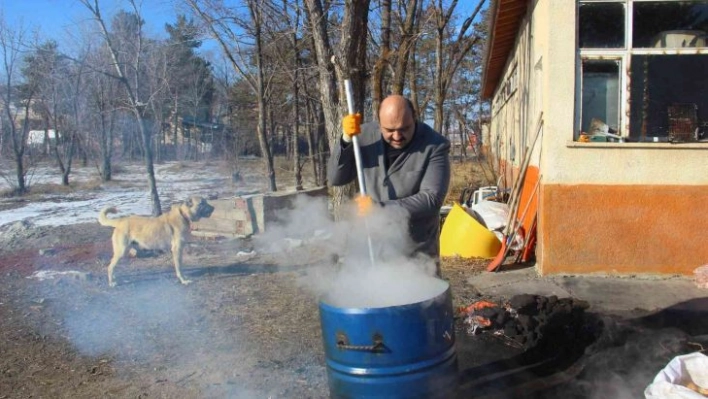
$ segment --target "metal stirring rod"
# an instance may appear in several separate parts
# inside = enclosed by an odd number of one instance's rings
[[[366,189],[361,158],[361,154],[358,139],[358,135],[351,136],[354,153],[358,182],[360,189],[360,196],[366,196]],[[351,115],[355,114],[351,81],[347,78],[344,82],[344,85],[349,114]],[[375,262],[372,239],[369,230],[368,221],[365,216],[365,226],[366,230],[370,261],[372,266],[375,266]]]

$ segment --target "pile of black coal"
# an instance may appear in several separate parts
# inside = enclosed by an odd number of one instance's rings
[[[523,294],[517,295],[502,303],[496,303],[488,301],[479,301],[461,309],[463,319],[469,333],[476,334],[490,332],[504,337],[510,344],[527,349],[536,346],[544,342],[568,342],[578,338],[586,327],[585,311],[589,306],[587,302],[572,298],[559,298],[555,296],[546,296]]]

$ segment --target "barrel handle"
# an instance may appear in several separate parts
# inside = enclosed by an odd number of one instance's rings
[[[348,340],[346,334],[339,332],[336,337],[337,348],[341,350],[364,351],[369,352],[373,352],[378,353],[385,352],[385,346],[383,342],[383,338],[381,334],[375,333],[372,337],[372,345],[349,345]]]

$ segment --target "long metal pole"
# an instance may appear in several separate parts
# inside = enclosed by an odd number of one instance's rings
[[[358,182],[360,189],[360,193],[362,196],[366,195],[366,189],[363,172],[360,147],[358,141],[358,135],[352,136],[352,141],[355,158],[355,162],[356,166]],[[348,79],[344,81],[345,91],[347,102],[349,115],[355,114],[354,104],[352,90],[351,81]]]
[[[355,159],[355,162],[358,182],[360,190],[360,196],[366,196],[367,194],[361,158],[361,153],[358,140],[358,135],[354,135],[352,138],[352,142]],[[349,114],[351,115],[355,114],[354,104],[351,81],[347,78],[344,82],[344,85]],[[372,266],[375,266],[375,260],[372,239],[369,230],[368,221],[365,216],[365,226],[366,230],[370,261]]]

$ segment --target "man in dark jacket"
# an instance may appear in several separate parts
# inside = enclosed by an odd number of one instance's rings
[[[343,134],[339,144],[334,146],[328,167],[328,177],[330,184],[336,186],[348,184],[356,179],[357,174],[351,137],[357,134],[361,153],[361,161],[366,189],[368,197],[358,198],[360,210],[372,203],[385,207],[396,205],[406,210],[409,216],[409,234],[415,246],[412,254],[423,253],[438,261],[439,251],[440,210],[446,196],[450,180],[449,141],[425,123],[416,121],[414,109],[410,101],[400,95],[393,95],[384,99],[379,108],[379,121],[360,125],[361,115],[348,115],[343,120]]]

